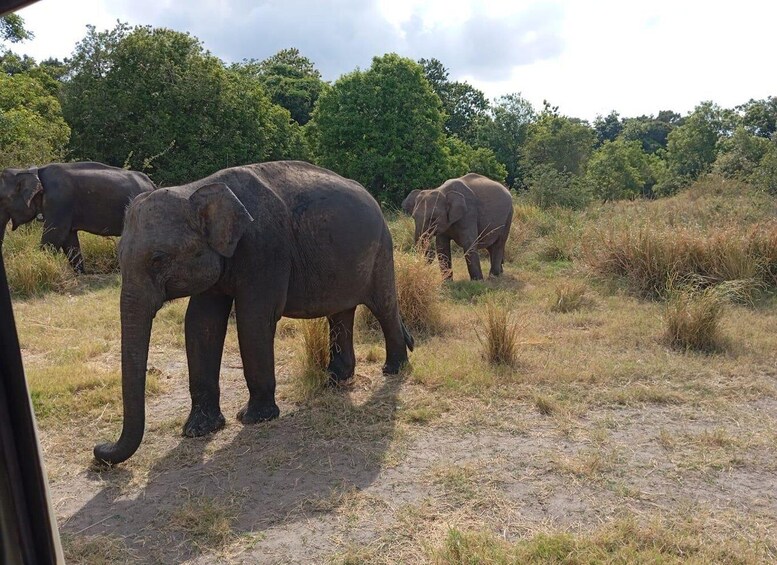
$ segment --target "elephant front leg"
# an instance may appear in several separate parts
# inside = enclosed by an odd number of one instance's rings
[[[452,279],[451,241],[450,237],[442,236],[437,236],[436,240],[437,256],[444,279],[448,280]]]
[[[84,263],[77,232],[73,231],[68,237],[64,245],[63,249],[73,270],[78,274],[86,274]]]
[[[279,411],[274,398],[276,382],[274,370],[274,338],[276,326],[280,314],[267,311],[267,306],[258,304],[258,300],[252,297],[248,306],[238,299],[236,303],[236,319],[239,345],[244,369],[244,374],[249,392],[249,402],[237,413],[237,419],[244,424],[252,424],[273,419],[279,417]]]
[[[189,417],[183,428],[183,435],[189,437],[198,437],[217,431],[225,425],[225,420],[219,405],[220,392],[219,387],[219,376],[224,343],[230,310],[232,305],[232,298],[224,295],[206,293],[190,297],[185,320],[185,331],[187,358],[189,371],[189,382],[192,405]]]
[[[482,280],[483,276],[480,263],[480,259],[477,247],[476,239],[472,238],[471,240],[467,240],[463,242],[462,247],[465,252],[465,259],[467,266],[469,275],[471,280]]]

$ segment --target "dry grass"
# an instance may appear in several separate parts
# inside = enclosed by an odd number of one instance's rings
[[[302,337],[302,365],[299,378],[300,392],[304,398],[309,398],[317,394],[326,386],[329,379],[327,369],[330,359],[330,332],[327,318],[299,320],[299,332]]]
[[[550,312],[563,313],[567,313],[579,310],[587,305],[586,297],[587,287],[584,283],[573,281],[564,281],[559,283],[555,286],[554,293],[550,300],[549,306]]]
[[[517,352],[519,329],[518,325],[506,304],[494,301],[486,301],[482,322],[482,334],[477,334],[482,346],[485,359],[492,365],[501,365],[511,367],[517,363]]]
[[[2,246],[5,265],[10,289],[14,296],[23,297],[39,296],[52,291],[60,292],[73,289],[76,285],[76,277],[64,254],[39,249],[40,235],[40,227],[28,224],[13,232],[8,233]]]
[[[202,495],[203,496],[189,496],[181,506],[169,513],[164,529],[183,536],[201,552],[208,550],[222,550],[232,543],[237,537],[232,527],[239,513],[239,505],[232,499],[228,503],[224,500]]]
[[[710,352],[722,349],[724,342],[721,332],[720,325],[724,310],[724,300],[720,292],[714,287],[710,287],[700,290],[691,288],[675,291],[667,303],[664,314],[665,328],[664,338],[669,346],[680,350]]]

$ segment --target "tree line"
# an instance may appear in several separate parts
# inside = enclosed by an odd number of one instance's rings
[[[752,183],[777,194],[777,97],[751,101],[729,110],[705,101],[684,117],[670,110],[626,119],[614,111],[590,122],[564,115],[547,101],[537,110],[517,92],[489,100],[469,83],[450,80],[448,69],[437,59],[412,60],[392,53],[374,58],[370,68],[345,74],[330,84],[324,81],[313,63],[294,48],[285,49],[266,59],[227,64],[207,51],[196,37],[169,29],[121,24],[100,33],[92,26],[66,61],[51,59],[39,62],[5,48],[0,53],[0,168],[31,165],[60,160],[94,160],[144,171],[159,185],[176,185],[198,179],[225,167],[273,159],[306,159],[359,181],[385,205],[396,206],[410,189],[436,186],[445,179],[476,171],[524,192],[538,205],[580,207],[590,201],[669,195],[706,173],[713,172]],[[11,43],[31,36],[17,16],[0,19],[0,39]]]

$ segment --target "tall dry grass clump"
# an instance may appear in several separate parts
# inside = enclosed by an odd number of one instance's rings
[[[554,293],[551,297],[549,304],[550,311],[557,313],[567,313],[579,310],[587,304],[586,296],[587,288],[585,284],[575,281],[562,281],[555,286]]]
[[[482,346],[484,358],[492,365],[514,366],[517,361],[517,344],[519,329],[510,310],[506,305],[494,300],[488,300],[485,304],[485,311],[481,321],[481,333],[476,334]]]
[[[330,360],[330,337],[328,318],[305,319],[299,322],[303,353],[300,381],[303,396],[310,397],[324,388],[328,382],[329,376],[326,370]]]
[[[89,274],[104,274],[119,272],[118,254],[117,256],[118,237],[106,237],[80,232],[79,236],[85,268]]]
[[[428,262],[425,256],[426,247],[420,245],[410,252],[394,251],[394,262],[397,296],[401,318],[411,333],[432,335],[440,333],[444,327],[444,319],[442,306],[441,291],[444,279],[437,261]],[[359,331],[377,332],[381,330],[376,319],[366,308],[360,307],[357,312],[356,324]]]
[[[777,239],[777,229],[773,226],[756,226],[748,231],[735,227],[725,227],[703,231],[686,228],[635,226],[622,224],[613,224],[589,231],[583,239],[582,258],[591,269],[600,275],[623,278],[637,294],[647,297],[665,297],[665,292],[675,282],[692,283],[698,286],[712,286],[726,282],[741,281],[740,287],[749,286],[753,291],[764,286],[774,287],[777,282],[777,254],[771,246]]]
[[[64,254],[39,249],[40,228],[31,224],[21,227],[13,233],[6,234],[2,249],[10,290],[16,297],[26,297],[37,296],[52,291],[63,291],[73,288],[76,284],[76,277]]]
[[[714,352],[721,349],[723,345],[720,324],[724,312],[725,294],[717,287],[709,287],[701,289],[688,287],[672,291],[664,311],[665,333],[664,339],[671,348],[686,351]]]

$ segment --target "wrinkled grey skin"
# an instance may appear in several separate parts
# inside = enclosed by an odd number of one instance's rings
[[[472,280],[481,280],[483,276],[477,249],[488,249],[491,264],[490,275],[497,276],[503,272],[504,248],[509,235],[513,212],[512,201],[509,191],[499,183],[475,173],[470,173],[462,177],[448,180],[436,189],[424,190],[413,190],[402,203],[402,209],[415,219],[415,242],[424,237],[434,238],[440,265],[448,278],[452,277],[450,241],[454,241],[464,249],[469,275]],[[430,245],[428,257],[432,260],[434,253]]]
[[[45,220],[41,246],[50,246],[65,253],[75,271],[81,273],[85,272],[77,232],[81,230],[100,235],[117,236],[121,234],[125,210],[130,201],[139,194],[155,189],[155,186],[145,174],[93,162],[55,163],[39,168],[25,169],[5,169],[0,175],[0,242],[1,244],[9,218],[13,229],[31,221],[41,214]]]
[[[219,405],[219,372],[228,319],[234,301],[238,338],[250,399],[236,417],[245,425],[276,418],[280,413],[274,399],[275,385],[273,339],[280,316],[299,318],[329,317],[331,358],[328,369],[333,382],[348,379],[354,374],[353,322],[356,305],[365,304],[379,320],[386,342],[385,374],[396,374],[407,360],[407,351],[414,343],[401,321],[397,303],[391,237],[378,204],[360,184],[304,162],[283,161],[225,169],[199,181],[178,187],[164,188],[137,197],[129,207],[119,249],[121,271],[122,379],[124,411],[123,431],[117,443],[95,446],[95,458],[115,465],[134,454],[143,438],[145,377],[152,320],[165,301],[191,295],[184,323],[192,408],[182,434],[191,437],[212,433],[226,424]]]

